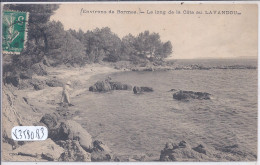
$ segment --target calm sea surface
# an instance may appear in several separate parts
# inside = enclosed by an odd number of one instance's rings
[[[216,147],[238,144],[241,151],[249,153],[257,154],[257,70],[177,70],[175,71],[135,72],[127,72],[111,74],[110,76],[114,81],[118,81],[136,86],[148,86],[153,88],[155,92],[136,95],[131,91],[114,91],[106,93],[94,93],[87,91],[73,100],[81,111],[78,120],[88,131],[94,138],[102,141],[108,145],[114,153],[120,156],[131,157],[135,155],[145,155],[151,159],[159,159],[160,152],[168,141],[177,143],[184,140],[195,146],[197,144],[204,144],[209,146]],[[175,89],[207,92],[212,95],[212,100],[193,100],[189,102],[182,102],[174,100],[172,96],[173,92],[169,92],[170,89]],[[257,66],[257,60],[247,60],[188,60],[176,61],[180,64],[202,64],[206,66],[235,65],[241,64]],[[93,83],[98,79],[102,80],[106,76],[98,77],[93,77]]]

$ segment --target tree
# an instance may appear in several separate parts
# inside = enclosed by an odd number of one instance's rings
[[[72,36],[69,32],[65,32],[64,40],[64,44],[63,44],[61,49],[62,51],[62,58],[63,63],[68,64],[66,63],[73,65],[77,64],[80,65],[84,65],[84,59],[86,55],[85,48],[84,46],[79,40]]]
[[[161,44],[160,37],[158,33],[152,33],[151,35],[149,31],[146,31],[141,33],[137,36],[136,43],[136,48],[138,52],[138,55],[144,58],[146,58],[155,57],[159,51],[157,50],[160,49]]]
[[[115,34],[111,32],[110,28],[106,27],[101,29],[97,28],[93,31],[87,31],[84,35],[83,44],[84,44],[86,48],[86,52],[89,60],[93,62],[98,62],[102,60],[113,62],[120,60],[121,42],[120,38]]]
[[[170,41],[164,42],[166,43],[161,42],[159,33],[150,33],[149,31],[145,31],[141,33],[139,33],[136,38],[130,34],[124,37],[123,36],[121,51],[123,55],[124,53],[123,57],[128,56],[130,60],[135,61],[135,62],[147,60],[151,60],[149,61],[159,59],[161,60],[169,56],[172,52],[172,46]]]
[[[71,36],[72,35],[81,42],[83,42],[84,38],[84,33],[80,28],[79,31],[74,30],[70,29],[67,31],[70,32]]]
[[[21,55],[26,54],[32,54],[39,53],[39,59],[37,60],[41,60],[42,56],[39,52],[43,52],[44,55],[47,52],[48,48],[48,42],[46,34],[46,29],[48,28],[46,25],[50,18],[54,13],[54,11],[58,9],[60,5],[54,4],[8,4],[4,5],[4,10],[13,10],[25,12],[29,12],[28,31],[28,40],[27,44],[26,49]]]
[[[29,18],[27,30],[28,37],[27,38],[26,49],[23,50],[19,56],[13,56],[13,62],[15,62],[16,67],[20,66],[21,67],[26,68],[30,67],[34,63],[40,62],[44,57],[47,52],[48,48],[48,42],[46,34],[46,29],[48,29],[47,24],[50,18],[54,13],[54,11],[58,9],[59,5],[55,4],[7,4],[5,5],[4,6],[4,10],[12,10],[24,12],[29,12]]]
[[[99,52],[100,46],[99,46],[101,41],[100,40],[98,36],[93,32],[91,31],[86,31],[88,32],[84,34],[84,36],[83,43],[86,48],[86,49],[87,60],[90,62],[99,62],[98,59],[104,60],[102,59],[100,59],[102,58],[97,56],[99,56]]]
[[[121,56],[121,60],[129,60],[132,58],[130,57],[136,56],[137,51],[136,50],[135,46],[136,38],[131,34],[128,35],[122,38],[121,51],[122,55]]]
[[[172,45],[170,41],[167,41],[167,42],[163,44],[163,49],[162,53],[159,54],[161,54],[161,58],[166,58],[170,55],[172,54]]]
[[[65,31],[63,26],[61,22],[57,21],[58,22],[54,21],[48,23],[48,28],[45,33],[48,41],[48,49],[46,53],[47,57],[53,60],[55,65],[62,64],[69,64],[74,65],[77,63],[80,65],[84,64],[84,59],[86,56],[85,48],[83,44],[71,34],[71,31]]]

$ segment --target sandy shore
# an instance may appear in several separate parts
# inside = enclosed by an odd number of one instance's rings
[[[48,75],[46,76],[35,76],[34,78],[42,80],[54,78],[64,83],[68,82],[66,81],[71,81],[73,90],[71,92],[71,100],[83,93],[94,83],[90,81],[91,77],[93,77],[99,75],[110,73],[119,72],[120,70],[113,69],[112,67],[96,64],[91,64],[81,68],[69,68],[64,66],[56,68],[48,68]],[[62,87],[48,87],[48,86],[41,90],[36,91],[30,89],[17,91],[17,94],[26,97],[32,105],[38,108],[40,112],[45,113],[56,107],[59,102],[60,104],[61,97]]]

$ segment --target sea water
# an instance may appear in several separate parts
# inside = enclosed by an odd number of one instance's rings
[[[96,93],[87,91],[80,99],[75,99],[75,104],[81,109],[79,121],[82,125],[92,135],[94,139],[98,139],[106,143],[115,154],[124,157],[132,157],[135,155],[144,155],[152,160],[159,159],[160,153],[166,142],[172,142],[179,143],[182,139],[193,145],[202,144],[216,148],[224,146],[238,145],[242,152],[257,154],[257,69],[240,69],[226,70],[217,69],[213,70],[179,70],[165,71],[143,72],[122,72],[109,75],[113,81],[117,81],[135,86],[146,86],[154,88],[154,92],[136,95],[131,91],[115,91],[104,93]],[[176,61],[180,64],[201,64],[209,66],[236,65],[248,65],[257,66],[257,60],[244,60],[188,60]],[[177,101],[173,99],[171,89],[206,92],[211,94],[211,100],[192,100],[188,102]]]

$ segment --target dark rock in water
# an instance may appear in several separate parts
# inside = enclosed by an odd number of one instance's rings
[[[236,144],[229,146],[222,147],[224,148],[220,149],[224,152],[229,152],[234,149],[238,148],[238,145]]]
[[[143,71],[154,71],[154,68],[150,67],[146,67],[148,68],[144,68]]]
[[[135,94],[139,94],[145,92],[153,92],[153,89],[150,87],[140,87],[134,86],[133,91]]]
[[[103,143],[103,142],[97,140],[93,142],[93,149],[91,153],[91,160],[94,161],[110,161],[112,158],[111,150],[104,144]]]
[[[170,143],[168,141],[165,145],[165,149],[168,149],[173,150],[179,148],[179,145],[174,143]]]
[[[183,91],[181,90],[173,94],[173,98],[177,100],[181,100],[188,101],[190,99],[208,100],[210,100],[210,94],[205,92],[199,92],[187,91]]]
[[[109,147],[105,145],[102,141],[96,140],[93,142],[93,151],[103,151],[108,153],[112,151],[108,148]]]
[[[91,160],[91,154],[85,151],[80,145],[78,141],[74,140],[67,140],[65,141],[61,140],[56,142],[58,145],[65,149],[65,152],[62,153],[58,160],[59,161],[73,161],[90,162]]]
[[[51,80],[46,80],[46,85],[48,85],[50,87],[62,87],[63,85],[63,83],[55,79],[49,79]]]
[[[112,90],[122,90],[123,86],[123,84],[119,82],[109,82]]]
[[[100,81],[96,82],[93,86],[89,87],[89,91],[96,92],[107,92],[111,90],[131,90],[132,88],[132,86],[127,84],[124,84],[120,82],[113,82],[109,81],[105,80],[107,81]]]
[[[182,141],[178,144],[170,143],[166,143],[165,147],[161,152],[160,157],[160,161],[194,161],[209,160],[209,157],[205,154],[206,152],[203,146],[201,145],[192,149],[189,144],[184,141]]]
[[[132,68],[131,71],[139,71],[139,69],[137,68]]]
[[[111,87],[109,82],[107,81],[99,81],[97,82],[93,85],[94,86],[89,87],[89,91],[96,92],[107,92],[111,90]]]
[[[169,90],[169,92],[173,92],[174,90],[174,92],[178,90],[176,89],[173,89]]]
[[[120,159],[116,156],[115,156],[113,161],[116,162],[120,162]]]
[[[153,92],[153,88],[149,87],[141,87],[141,91],[146,92]]]
[[[132,90],[132,86],[127,84],[123,84],[120,82],[109,82],[112,90]]]
[[[123,90],[132,90],[132,86],[127,84],[123,84]]]
[[[133,91],[136,95],[137,94],[141,93],[141,88],[136,86],[134,86]]]
[[[180,149],[181,148],[185,148],[186,146],[186,142],[185,141],[181,141],[179,144]]]
[[[202,153],[206,155],[206,151],[203,145],[199,144],[201,145],[197,145],[199,146],[193,148],[193,150],[198,151],[196,152]]]
[[[89,91],[96,92],[97,90],[95,86],[90,86],[89,89]]]
[[[240,150],[237,144],[233,144],[235,145],[225,146],[217,149],[219,150],[226,153],[232,153],[233,154],[242,156],[246,156],[246,154],[241,151]]]

